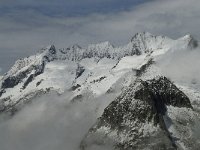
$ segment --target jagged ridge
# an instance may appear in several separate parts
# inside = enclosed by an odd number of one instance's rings
[[[196,45],[192,37],[190,36],[186,36],[183,38],[177,40],[173,40],[163,36],[156,36],[146,32],[141,33],[137,33],[131,40],[127,45],[119,47],[115,47],[107,41],[102,43],[89,45],[87,48],[82,48],[78,45],[74,45],[68,48],[56,50],[55,46],[53,45],[50,46],[41,50],[35,55],[22,59],[18,60],[14,65],[3,77],[0,81],[0,98],[5,99],[10,99],[10,101],[14,101],[13,104],[20,99],[23,95],[27,95],[29,91],[33,92],[37,87],[37,90],[45,90],[49,88],[55,88],[51,86],[44,87],[43,83],[47,81],[46,77],[41,79],[37,77],[43,75],[45,71],[46,65],[52,63],[50,62],[62,61],[67,64],[64,66],[69,66],[68,61],[72,62],[76,64],[73,71],[71,72],[72,76],[74,71],[75,72],[70,87],[78,85],[77,82],[84,72],[88,73],[87,68],[80,64],[83,60],[90,59],[92,64],[94,59],[96,64],[105,58],[113,60],[114,61],[109,61],[115,63],[110,71],[115,72],[116,66],[120,65],[120,62],[122,58],[130,56],[145,56],[141,58],[148,64],[144,64],[141,66],[151,65],[153,55],[157,55],[157,52],[163,51],[164,52],[172,48],[178,44],[180,44],[184,47],[192,46]],[[141,75],[141,72],[135,68],[137,76]],[[97,79],[92,79],[95,81],[102,77],[106,79],[106,75],[102,75],[101,77],[97,77]],[[16,89],[19,91],[15,94],[13,94],[12,90]],[[93,81],[88,81],[90,85],[91,84],[95,84]],[[50,86],[52,81],[48,80]],[[67,90],[62,87],[62,91]],[[37,83],[33,82],[37,79]],[[30,90],[26,90],[28,86]],[[87,77],[84,82],[87,82]],[[137,60],[137,57],[133,58]],[[20,93],[19,97],[17,94]],[[2,105],[8,105],[7,104]]]

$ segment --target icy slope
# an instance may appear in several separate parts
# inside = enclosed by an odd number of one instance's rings
[[[5,111],[29,100],[40,93],[43,94],[52,90],[62,93],[67,90],[72,90],[72,101],[74,98],[81,97],[84,93],[91,92],[97,96],[107,92],[112,86],[126,74],[137,74],[137,70],[152,59],[156,59],[156,57],[168,51],[172,51],[176,49],[191,47],[193,39],[189,35],[179,39],[175,40],[162,36],[156,36],[145,32],[136,34],[127,45],[119,47],[115,47],[108,42],[90,45],[86,48],[82,48],[78,45],[74,45],[68,48],[56,50],[55,46],[50,46],[41,50],[35,55],[23,59],[17,60],[13,67],[6,73],[0,81],[1,86],[0,91],[1,107],[1,111]],[[128,84],[131,81],[127,81]]]

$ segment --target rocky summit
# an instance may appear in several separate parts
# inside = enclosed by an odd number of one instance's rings
[[[109,144],[110,141],[112,141],[115,149],[125,150],[140,149],[145,149],[147,145],[151,149],[158,150],[163,149],[163,150],[167,149],[168,150],[177,149],[176,145],[173,138],[167,128],[165,121],[166,114],[167,110],[167,106],[180,107],[184,107],[192,110],[192,106],[188,97],[181,91],[170,81],[165,77],[158,77],[151,80],[144,81],[140,80],[130,85],[126,91],[125,91],[105,108],[104,112],[95,125],[91,128],[86,136],[86,138],[82,141],[81,148],[85,150],[92,146],[96,144],[98,146]],[[144,128],[143,126],[147,126]],[[143,129],[141,130],[141,126]]]

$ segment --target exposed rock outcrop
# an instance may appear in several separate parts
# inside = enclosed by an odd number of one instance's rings
[[[103,146],[112,144],[114,145],[113,149],[127,150],[138,149],[136,150],[144,149],[148,144],[148,148],[155,150],[159,150],[161,149],[166,150],[177,149],[173,139],[168,131],[163,118],[166,115],[167,107],[165,106],[170,105],[176,107],[185,107],[192,110],[192,106],[188,97],[181,91],[169,80],[165,77],[159,77],[154,79],[146,81],[138,81],[133,84],[124,92],[109,105],[104,111],[103,115],[99,119],[95,125],[91,128],[83,141],[82,140],[81,146],[82,150],[86,150],[95,145],[99,146],[103,144]]]

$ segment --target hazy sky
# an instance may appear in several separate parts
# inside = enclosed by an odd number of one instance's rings
[[[82,46],[85,46],[89,43],[95,43],[108,40],[115,45],[127,43],[130,38],[137,32],[146,31],[156,34],[161,34],[176,38],[184,35],[190,33],[194,36],[199,39],[200,15],[200,0],[55,0],[0,0],[0,68],[2,68],[1,74],[7,71],[9,67],[13,64],[16,59],[34,54],[40,48],[53,44],[58,48],[65,47],[77,43]]]

